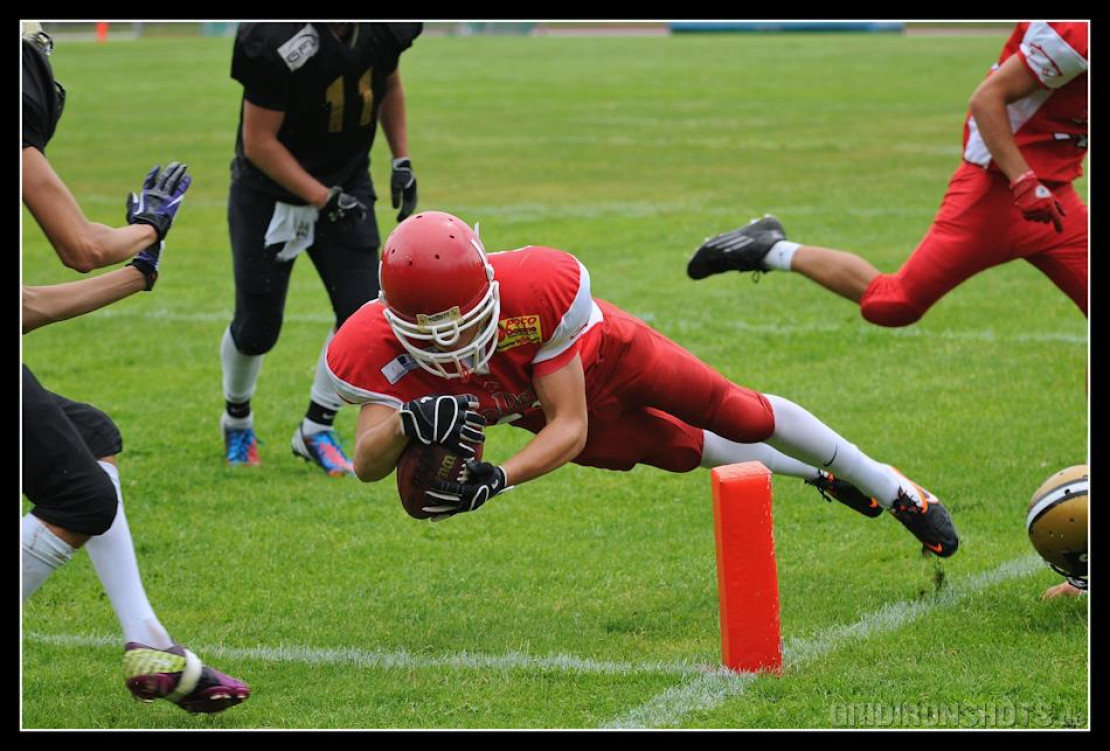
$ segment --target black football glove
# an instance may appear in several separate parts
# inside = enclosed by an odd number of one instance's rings
[[[397,218],[398,223],[402,221],[413,213],[417,203],[417,185],[409,157],[402,157],[392,161],[391,187],[392,207],[395,209],[400,208]]]
[[[456,514],[476,510],[492,497],[507,490],[507,475],[502,468],[488,463],[468,460],[466,464],[467,475],[465,482],[452,482],[438,479],[425,494],[428,505],[422,510],[432,515],[432,521],[440,521]]]
[[[478,405],[477,399],[469,395],[455,396],[439,395],[431,395],[405,402],[400,411],[403,434],[426,445],[437,443],[443,445],[451,451],[463,457],[474,457],[475,445],[483,442],[485,438],[483,429],[486,424],[485,418],[474,410]]]
[[[126,220],[130,224],[148,224],[156,229],[159,241],[163,240],[171,227],[176,213],[191,182],[191,178],[187,173],[187,165],[172,161],[163,172],[158,164],[147,175],[140,194],[130,193],[127,200]]]
[[[146,280],[146,291],[151,291],[158,277],[158,267],[160,260],[160,255],[164,247],[164,242],[160,241],[153,244],[139,253],[126,265],[131,266],[135,266],[144,276]]]
[[[368,211],[367,206],[352,195],[344,192],[340,186],[330,188],[327,201],[319,212],[320,216],[332,224],[356,223],[365,220]]]

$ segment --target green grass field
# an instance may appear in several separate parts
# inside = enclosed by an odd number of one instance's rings
[[[84,554],[55,574],[23,609],[22,722],[25,728],[111,728],[1084,727],[1089,723],[1087,599],[1041,603],[1040,592],[1060,579],[1036,559],[1023,527],[1030,493],[1053,471],[1087,459],[1086,320],[1031,265],[1016,263],[982,274],[943,300],[915,327],[889,331],[865,324],[855,307],[787,273],[689,282],[684,261],[701,239],[768,211],[781,217],[791,238],[861,252],[883,270],[895,270],[926,231],[958,159],[967,98],[1002,48],[1003,34],[984,36],[720,35],[665,38],[421,38],[403,58],[412,153],[423,207],[450,211],[480,225],[488,250],[543,243],[574,252],[590,268],[595,294],[640,315],[739,383],[801,403],[878,459],[896,464],[945,500],[962,535],[960,552],[944,562],[921,558],[915,540],[891,518],[869,521],[789,478],[775,479],[775,522],[787,668],[781,678],[722,675],[709,473],[670,475],[644,467],[624,475],[569,466],[469,514],[435,526],[405,516],[390,478],[376,485],[331,479],[289,455],[288,440],[306,405],[313,367],[331,317],[328,301],[309,261],[296,267],[281,340],[265,362],[254,405],[264,464],[255,471],[226,468],[217,421],[223,405],[218,347],[234,303],[225,206],[241,89],[229,76],[231,40],[179,39],[58,46],[52,61],[70,96],[48,156],[92,220],[119,225],[125,198],[155,161],[187,160],[195,181],[169,241],[156,291],[23,338],[23,358],[48,388],[106,409],[122,428],[126,448],[120,459],[126,507],[151,601],[175,638],[254,687],[252,700],[219,716],[193,717],[170,705],[133,703],[122,684],[119,626]],[[24,209],[23,276],[30,285],[73,280]],[[528,437],[506,427],[490,431],[486,457],[503,460]],[[388,193],[388,150],[379,136],[373,178]],[[377,213],[383,237],[396,225],[387,199]],[[337,425],[350,446],[356,413],[345,409]]]

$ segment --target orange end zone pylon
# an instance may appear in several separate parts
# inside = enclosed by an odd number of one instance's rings
[[[715,468],[711,471],[716,541],[723,665],[735,671],[782,673],[782,651],[776,557],[774,551],[770,471],[759,462],[747,462]]]

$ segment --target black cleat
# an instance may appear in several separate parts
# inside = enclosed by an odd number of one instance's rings
[[[951,517],[946,509],[937,498],[899,472],[910,489],[910,493],[904,488],[900,490],[890,509],[891,514],[909,530],[922,544],[924,549],[940,557],[948,557],[955,553],[958,547],[958,538]]]
[[[742,227],[706,240],[696,251],[688,263],[687,272],[690,278],[697,280],[728,271],[751,272],[766,272],[770,270],[763,264],[763,259],[776,243],[785,239],[785,234],[781,223],[775,216],[767,215]]]
[[[824,499],[830,503],[834,499],[854,510],[870,518],[876,518],[881,515],[884,509],[876,500],[867,496],[853,485],[820,469],[820,474],[817,478],[805,481],[806,484],[815,487]]]

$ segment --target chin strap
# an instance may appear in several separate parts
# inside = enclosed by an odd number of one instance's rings
[[[1069,584],[1078,589],[1084,592],[1088,591],[1088,579],[1084,577],[1084,578],[1068,576],[1066,579]]]

